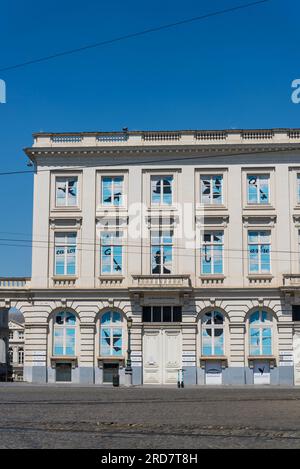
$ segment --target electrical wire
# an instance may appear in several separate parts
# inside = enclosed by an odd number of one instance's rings
[[[160,31],[182,25],[203,20],[212,17],[229,13],[248,8],[272,1],[273,0],[260,0],[237,6],[211,12],[206,14],[167,24],[124,35],[115,38],[102,41],[53,54],[19,63],[9,66],[0,68],[0,72],[7,71],[50,60],[60,57],[69,55],[111,44],[123,41],[129,39]]]

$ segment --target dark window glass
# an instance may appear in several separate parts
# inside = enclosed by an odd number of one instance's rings
[[[293,305],[292,308],[292,320],[295,321],[300,321],[300,305]]]
[[[174,306],[173,309],[173,322],[182,322],[182,310],[181,306]]]
[[[161,307],[159,306],[154,306],[153,309],[153,322],[161,322]]]
[[[145,306],[147,307],[143,307],[143,322],[151,322],[151,307]]]
[[[172,319],[171,314],[171,307],[169,306],[164,306],[163,309],[163,322],[171,322]]]

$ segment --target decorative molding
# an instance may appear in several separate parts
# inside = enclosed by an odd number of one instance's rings
[[[262,225],[262,227],[265,226],[272,228],[275,226],[277,215],[269,214],[255,214],[251,215],[243,215],[243,223],[245,228],[258,226]]]

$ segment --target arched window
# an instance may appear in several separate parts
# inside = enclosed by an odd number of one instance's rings
[[[250,345],[250,355],[272,355],[272,344],[273,322],[272,314],[265,311],[256,311],[251,314],[249,319],[250,339],[249,341]]]
[[[100,356],[123,356],[124,340],[124,331],[123,333],[124,323],[123,318],[121,313],[116,311],[108,311],[101,316],[100,325]]]
[[[217,355],[220,356],[224,355],[224,317],[221,312],[215,311],[210,311],[203,315],[201,322],[201,342],[202,347],[201,356],[213,356]]]
[[[53,337],[53,355],[60,356],[75,356],[75,348],[76,326],[76,318],[74,314],[70,312],[64,311],[63,312],[57,313],[54,318]]]

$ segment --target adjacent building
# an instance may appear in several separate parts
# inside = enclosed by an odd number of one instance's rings
[[[8,349],[10,368],[10,373],[13,381],[23,381],[24,352],[25,342],[24,338],[24,334],[25,328],[24,324],[19,322],[15,320],[10,320],[8,325],[9,329],[9,349]]]
[[[31,278],[0,279],[0,307],[13,306],[21,310],[25,319],[25,339],[24,380],[31,382],[109,383],[117,372],[121,384],[176,384],[182,368],[185,384],[206,385],[212,384],[245,385],[259,384],[292,385],[300,382],[300,129],[188,131],[127,131],[119,132],[71,133],[34,133],[34,144],[24,151],[34,165],[33,249]]]
[[[8,323],[8,308],[1,308],[0,311],[0,381],[7,381],[8,377],[8,338],[9,334]],[[0,283],[1,285],[1,278]]]

